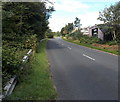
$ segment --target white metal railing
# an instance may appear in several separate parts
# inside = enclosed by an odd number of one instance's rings
[[[5,97],[10,95],[14,89],[17,82],[17,75],[14,75],[6,84],[4,88],[4,94],[0,95],[0,100],[2,100],[2,98],[6,98]],[[29,58],[33,51],[31,48],[24,57],[23,56],[22,62],[25,63],[27,62]],[[41,40],[39,41],[41,42],[45,40],[47,39],[43,39]],[[23,65],[20,69],[22,70],[23,69]]]
[[[15,75],[11,78],[10,79],[9,81],[8,81],[3,89],[4,93],[1,95],[0,96],[0,100],[2,100],[2,98],[6,98],[5,97],[10,95],[14,89],[17,82],[17,75]],[[27,62],[29,58],[29,57],[32,53],[32,49],[31,49],[26,53],[28,54],[24,56],[22,60],[23,63]],[[23,65],[22,67],[19,69],[23,69]]]

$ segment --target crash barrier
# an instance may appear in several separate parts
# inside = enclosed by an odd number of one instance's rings
[[[0,100],[1,100],[6,97],[10,95],[13,91],[16,85],[17,81],[17,75],[14,75],[13,77],[8,80],[10,81],[8,81],[3,89],[2,95],[0,95]],[[31,48],[24,57],[23,56],[22,62],[24,65],[27,61],[28,63],[28,60],[32,54],[33,52],[33,51]],[[20,69],[22,70],[24,67],[25,66],[21,66]],[[39,41],[41,42],[45,40],[47,39],[43,39],[41,40]]]

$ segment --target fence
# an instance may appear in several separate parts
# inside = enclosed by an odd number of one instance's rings
[[[13,91],[16,85],[17,81],[17,75],[14,75],[6,84],[6,85],[3,90],[5,92],[3,92],[1,96],[0,94],[0,100],[1,100],[6,97],[10,95]],[[24,57],[23,56],[22,62],[25,64],[28,60],[32,54],[33,52],[33,51],[31,48]],[[41,42],[45,40],[47,39],[43,39],[41,40],[39,41]],[[19,68],[22,70],[23,68],[23,66]]]
[[[1,100],[6,97],[10,95],[14,89],[17,82],[17,75],[15,75],[11,78],[10,79],[9,81],[8,81],[3,89],[3,92],[1,96],[0,94],[0,100]],[[25,63],[27,62],[29,58],[32,54],[32,53],[33,52],[31,48],[24,57],[23,56],[22,62]],[[19,68],[22,70],[23,68],[23,66]]]

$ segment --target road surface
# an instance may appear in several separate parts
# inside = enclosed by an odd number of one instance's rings
[[[118,56],[117,56],[100,51],[81,46],[71,43],[65,41],[60,38],[56,38],[49,40],[47,44],[47,53],[49,60],[49,61],[51,65],[51,69],[50,67],[53,76],[53,80],[58,92],[59,96],[58,95],[58,100],[117,100],[118,98]]]

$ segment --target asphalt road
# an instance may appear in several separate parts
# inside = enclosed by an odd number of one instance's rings
[[[47,44],[47,53],[49,60],[49,61],[51,65],[51,69],[50,67],[53,76],[53,80],[58,92],[59,96],[58,95],[58,100],[117,100],[118,98],[118,56],[117,56],[103,52],[96,50],[91,49],[86,47],[81,46],[71,43],[65,41],[60,38],[55,38],[50,40],[49,40]]]

